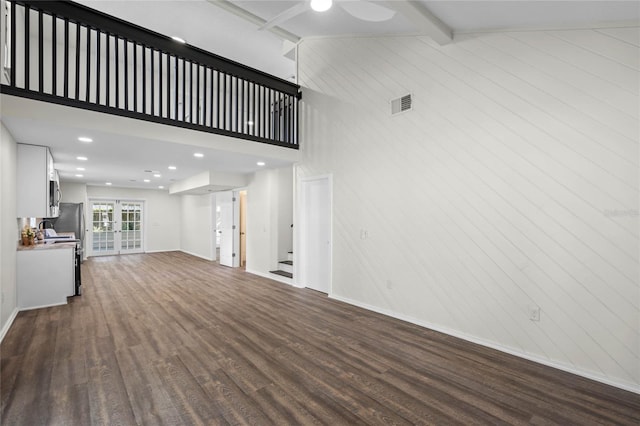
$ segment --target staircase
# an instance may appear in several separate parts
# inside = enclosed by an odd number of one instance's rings
[[[278,269],[270,272],[270,273],[278,275],[289,278],[293,278],[293,252],[288,252],[287,260],[280,261],[278,264]]]

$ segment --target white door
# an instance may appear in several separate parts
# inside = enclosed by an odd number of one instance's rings
[[[235,223],[238,216],[238,205],[233,191],[216,192],[216,200],[217,206],[220,210],[220,221],[218,229],[220,240],[220,256],[219,263],[224,266],[237,267],[239,263],[239,258],[234,251],[238,245],[236,236],[237,232],[237,228]]]
[[[143,201],[98,200],[90,201],[92,213],[92,221],[89,235],[91,242],[89,255],[94,256],[133,253],[143,252]]]
[[[320,292],[329,293],[331,276],[331,181],[330,176],[316,178],[304,179],[300,181],[301,194],[301,211],[300,222],[301,226],[300,247],[300,284]]]
[[[92,243],[89,245],[90,251],[88,255],[92,256],[99,255],[110,255],[117,254],[116,243],[116,200],[108,200],[103,201],[91,201],[92,218],[89,231],[89,235]]]

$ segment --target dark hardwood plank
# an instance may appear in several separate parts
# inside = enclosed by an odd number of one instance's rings
[[[0,423],[10,425],[98,425],[102,424],[147,425],[271,424],[278,425],[429,424],[640,425],[640,395],[631,393],[333,300],[320,293],[289,286],[177,252],[93,258],[82,264],[84,296],[72,298],[69,305],[20,313],[0,347]]]

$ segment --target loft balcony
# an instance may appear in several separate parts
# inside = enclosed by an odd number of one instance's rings
[[[298,104],[301,89],[297,85],[146,29],[69,1],[12,1],[7,3],[6,37],[1,92],[10,95],[227,136],[294,149],[298,149]]]

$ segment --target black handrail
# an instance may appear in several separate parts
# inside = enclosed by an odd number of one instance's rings
[[[169,37],[69,1],[42,1],[19,0],[10,2],[10,83],[1,85],[1,92],[33,99],[219,134],[298,149],[298,102],[301,90],[297,85],[190,45],[179,43]]]

